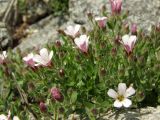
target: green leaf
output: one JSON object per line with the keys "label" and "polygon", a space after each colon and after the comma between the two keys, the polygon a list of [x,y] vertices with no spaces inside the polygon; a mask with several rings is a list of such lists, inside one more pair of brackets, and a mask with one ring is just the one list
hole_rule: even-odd
{"label": "green leaf", "polygon": [[107,22],[108,28],[112,30],[114,29],[114,25],[110,22]]}
{"label": "green leaf", "polygon": [[75,91],[73,91],[71,95],[71,99],[72,103],[75,103],[77,99],[78,93]]}
{"label": "green leaf", "polygon": [[96,120],[92,112],[90,111],[92,110],[86,107],[85,110],[86,108],[86,112],[90,120]]}

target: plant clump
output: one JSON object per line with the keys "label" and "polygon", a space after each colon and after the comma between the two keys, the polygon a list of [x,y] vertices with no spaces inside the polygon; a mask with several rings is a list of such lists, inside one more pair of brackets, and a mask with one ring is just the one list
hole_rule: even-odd
{"label": "plant clump", "polygon": [[[91,13],[89,13],[89,22],[92,29],[88,30],[84,26],[76,25],[72,25],[63,30],[59,30],[59,40],[55,41],[55,44],[50,44],[38,51],[34,50],[25,54],[19,53],[13,53],[12,51],[4,52],[0,55],[1,64],[0,69],[0,113],[3,118],[6,111],[11,110],[11,116],[17,115],[19,119],[26,120],[30,119],[30,113],[36,119],[56,119],[54,120],[63,119],[80,119],[84,118],[94,120],[100,118],[101,113],[107,112],[109,110],[122,110],[125,108],[137,108],[145,106],[155,106],[160,104],[160,70],[159,72],[160,64],[160,33],[159,26],[153,26],[152,30],[149,34],[145,34],[142,30],[138,29],[137,25],[133,23],[132,25],[126,24],[126,18],[128,13],[126,13],[121,10],[122,0],[110,0],[111,4],[111,14],[104,9],[99,16],[95,16]],[[115,103],[111,98],[115,99]]]}

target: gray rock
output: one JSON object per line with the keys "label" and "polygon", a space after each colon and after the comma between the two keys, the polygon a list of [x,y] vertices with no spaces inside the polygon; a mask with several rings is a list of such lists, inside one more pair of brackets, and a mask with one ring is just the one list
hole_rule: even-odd
{"label": "gray rock", "polygon": [[[128,20],[129,20],[131,24],[132,22],[138,24],[139,28],[141,28],[145,29],[150,30],[151,25],[155,24],[159,22],[160,22],[160,0],[123,0],[123,5],[122,12],[128,10],[129,10],[129,15]],[[80,22],[87,23],[87,18],[86,14],[89,12],[91,12],[95,15],[100,15],[99,12],[103,4],[104,5],[107,7],[107,8],[110,13],[110,7],[109,0],[70,0],[70,8],[69,8],[71,20],[72,18],[76,23],[80,21]]]}
{"label": "gray rock", "polygon": [[7,47],[11,45],[12,44],[10,36],[8,31],[5,25],[5,23],[0,22],[0,48],[2,48],[2,49]]}
{"label": "gray rock", "polygon": [[0,21],[1,21],[4,14],[8,5],[8,3],[12,0],[0,0]]}
{"label": "gray rock", "polygon": [[57,38],[58,40],[58,36],[57,29],[59,28],[59,24],[60,24],[62,20],[63,22],[61,23],[65,23],[60,17],[56,17],[50,16],[46,18],[39,22],[35,24],[34,24],[27,29],[27,31],[29,35],[25,38],[21,40],[21,44],[18,45],[14,50],[20,49],[23,52],[27,50],[35,48],[39,48],[43,47],[48,43],[53,43]]}
{"label": "gray rock", "polygon": [[43,18],[44,17],[49,13],[49,9],[47,4],[41,1],[35,1],[37,2],[33,1],[31,2],[30,2],[26,5],[27,7],[27,9],[24,15],[23,16],[23,21],[24,21],[31,24],[35,22],[39,19]]}
{"label": "gray rock", "polygon": [[111,111],[105,114],[102,115],[104,116],[99,119],[102,120],[160,120],[160,106],[156,107],[158,108],[150,107],[140,109],[130,110],[126,109],[128,110],[121,112],[122,111],[114,112],[114,113]]}
{"label": "gray rock", "polygon": [[[39,47],[51,41],[55,41],[58,37],[57,31],[56,30],[60,28],[64,29],[67,25],[80,24],[85,26],[89,26],[86,28],[90,28],[90,27],[88,23],[87,12],[92,12],[95,16],[98,15],[103,5],[106,5],[107,10],[110,12],[110,7],[109,0],[70,0],[69,3],[69,12],[70,14],[67,22],[62,19],[59,17],[55,17],[51,16],[40,21],[41,22],[36,23],[29,28],[28,31],[32,31],[32,33],[25,38],[20,41],[22,41],[20,45],[19,44],[17,48],[14,49],[20,48],[23,52],[27,49],[31,49],[38,46]],[[123,0],[123,11],[129,10],[130,12],[128,19],[131,23],[133,22],[138,24],[138,28],[144,28],[149,30],[150,26],[159,22],[160,22],[160,0]],[[39,14],[40,13],[44,13],[40,10]],[[43,0],[46,1],[47,3],[47,0]]]}

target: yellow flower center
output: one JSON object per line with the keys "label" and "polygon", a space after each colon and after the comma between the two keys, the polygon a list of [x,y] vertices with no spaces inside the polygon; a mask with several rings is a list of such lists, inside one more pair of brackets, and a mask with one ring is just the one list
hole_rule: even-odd
{"label": "yellow flower center", "polygon": [[118,95],[117,99],[120,101],[123,101],[124,100],[124,96],[122,95]]}

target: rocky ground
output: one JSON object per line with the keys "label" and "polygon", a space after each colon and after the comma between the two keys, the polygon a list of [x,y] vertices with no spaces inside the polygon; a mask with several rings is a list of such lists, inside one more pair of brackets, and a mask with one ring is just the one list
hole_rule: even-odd
{"label": "rocky ground", "polygon": [[[21,39],[19,44],[15,49],[19,48],[23,51],[26,51],[27,49],[31,49],[34,47],[40,47],[44,45],[45,43],[52,42],[57,39],[58,39],[57,29],[62,28],[60,29],[64,29],[67,25],[72,24],[79,24],[83,25],[88,26],[87,21],[87,13],[91,11],[94,15],[98,15],[102,5],[105,5],[108,9],[109,12],[110,10],[109,0],[70,0],[69,7],[69,11],[70,15],[68,16],[54,17],[51,15],[49,15],[45,17],[41,20],[35,23],[28,27],[27,31],[27,37]],[[138,28],[142,28],[148,31],[150,30],[151,26],[152,25],[157,23],[160,22],[160,0],[123,0],[123,11],[129,10],[129,15],[128,19],[130,23],[134,23],[138,24]],[[34,16],[34,19],[38,18],[38,14],[40,16],[45,15],[47,11],[45,5],[37,4],[39,5],[36,5],[41,7],[37,7],[36,11],[37,17]],[[0,9],[0,19],[4,13],[6,7],[9,0],[2,0],[5,2],[0,2],[0,4],[2,7],[2,9]],[[6,45],[11,41],[9,41],[9,40],[2,43]],[[30,16],[33,16],[32,11]]]}
{"label": "rocky ground", "polygon": [[[62,16],[55,17],[51,15],[48,15],[42,19],[31,25],[27,27],[26,31],[27,35],[27,36],[21,39],[20,42],[17,47],[14,48],[14,50],[19,49],[23,51],[29,50],[36,47],[36,48],[44,46],[46,43],[53,42],[59,38],[57,31],[57,29],[64,29],[67,25],[74,24],[80,24],[86,26],[90,26],[87,22],[87,13],[91,11],[94,15],[98,15],[102,5],[106,5],[108,9],[109,12],[110,10],[109,0],[70,0],[69,7],[69,11],[70,15]],[[147,31],[149,31],[152,25],[160,22],[160,0],[123,0],[123,11],[129,10],[129,15],[128,19],[130,23],[134,23],[138,24],[138,29],[142,28],[146,30]],[[160,107],[155,108],[147,107],[149,108],[141,109],[142,110],[129,111],[121,113],[119,115],[111,113],[104,115],[105,116],[101,119],[104,120],[135,120],[160,120]],[[8,3],[11,0],[0,0],[0,20],[2,20],[4,13]],[[4,35],[0,35],[0,43],[1,47],[3,42],[6,45],[10,44],[10,40],[6,41],[4,40],[8,39],[5,31]],[[47,9],[38,9],[37,11],[41,13],[45,14],[46,10]],[[0,31],[2,31],[2,25],[0,23]],[[43,0],[46,1],[48,0]],[[40,7],[41,8],[44,6]]]}
{"label": "rocky ground", "polygon": [[125,111],[121,112],[119,111],[114,113],[112,112],[106,113],[108,114],[103,114],[103,117],[99,120],[160,120],[160,106],[156,107],[158,108],[149,107],[140,109],[132,110],[128,110],[128,109]]}
{"label": "rocky ground", "polygon": [[[106,5],[107,6],[109,12],[110,10],[109,0],[70,0],[69,6],[69,11],[70,15],[69,16],[57,17],[50,16],[45,18],[37,23],[36,23],[29,27],[30,32],[31,31],[37,31],[32,34],[21,40],[22,41],[20,45],[18,45],[15,49],[19,48],[24,51],[29,48],[29,49],[33,47],[39,46],[43,46],[44,44],[45,43],[52,42],[57,39],[58,39],[57,29],[60,28],[64,29],[67,25],[72,24],[79,24],[87,26],[87,13],[90,12],[95,13],[93,14],[98,15],[102,5]],[[129,10],[129,15],[128,20],[129,20],[131,24],[132,22],[138,24],[138,28],[142,28],[148,31],[150,30],[151,26],[152,25],[157,23],[160,22],[160,0],[124,0],[123,3],[123,11]]]}

